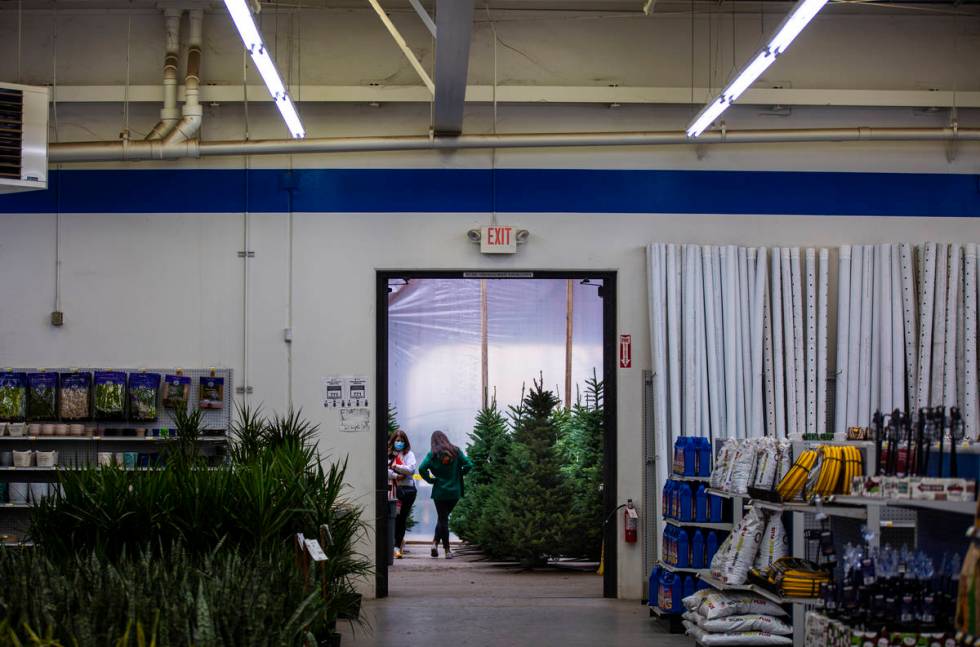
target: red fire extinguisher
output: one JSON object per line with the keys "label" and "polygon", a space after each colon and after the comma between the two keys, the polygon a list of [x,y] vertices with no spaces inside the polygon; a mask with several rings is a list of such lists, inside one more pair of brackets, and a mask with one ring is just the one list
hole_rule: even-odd
{"label": "red fire extinguisher", "polygon": [[624,527],[625,541],[628,543],[636,543],[638,532],[638,514],[634,506],[632,499],[628,499],[624,512]]}

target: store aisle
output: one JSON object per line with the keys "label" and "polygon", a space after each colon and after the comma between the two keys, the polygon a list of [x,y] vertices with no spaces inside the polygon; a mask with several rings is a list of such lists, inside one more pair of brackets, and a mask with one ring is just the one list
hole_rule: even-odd
{"label": "store aisle", "polygon": [[557,571],[522,573],[515,569],[463,557],[451,561],[429,558],[426,546],[415,546],[413,551],[391,569],[391,594],[389,598],[365,603],[365,617],[371,628],[343,629],[345,647],[403,647],[407,645],[424,645],[428,647],[545,647],[558,644],[563,647],[655,645],[659,647],[690,647],[691,641],[685,637],[666,634],[648,617],[647,607],[635,602],[601,599],[601,578],[593,573]]}

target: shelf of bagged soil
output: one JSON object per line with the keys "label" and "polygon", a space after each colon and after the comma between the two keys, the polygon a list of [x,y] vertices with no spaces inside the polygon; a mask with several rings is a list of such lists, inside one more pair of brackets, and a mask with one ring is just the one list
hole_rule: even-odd
{"label": "shelf of bagged soil", "polygon": [[695,574],[699,576],[710,574],[710,569],[701,569],[685,567],[679,567],[662,561],[658,561],[658,565],[665,570],[675,573],[688,573]]}
{"label": "shelf of bagged soil", "polygon": [[810,514],[815,514],[822,512],[828,516],[861,519],[867,519],[867,513],[866,508],[846,505],[830,505],[824,504],[820,506],[799,502],[788,502],[778,503],[756,499],[748,499],[746,505],[778,512],[800,512]]}
{"label": "shelf of bagged soil", "polygon": [[721,530],[726,531],[732,529],[733,525],[732,523],[718,523],[708,522],[686,521],[665,517],[664,520],[667,524],[679,527],[694,527],[712,530]]}
{"label": "shelf of bagged soil", "polygon": [[893,506],[907,508],[925,509],[964,515],[974,515],[977,507],[976,501],[946,501],[915,499],[863,497],[839,495],[834,497],[834,502],[844,504],[858,506]]}
{"label": "shelf of bagged soil", "polygon": [[[9,442],[16,441],[45,442],[163,442],[175,439],[174,436],[76,436],[43,435],[41,436],[0,436],[0,442],[5,441]],[[228,437],[223,435],[200,436],[197,442],[206,443],[219,443],[227,441]]]}
{"label": "shelf of bagged soil", "polygon": [[741,591],[754,593],[771,601],[781,605],[786,604],[814,604],[820,601],[818,599],[810,598],[789,598],[783,597],[769,590],[754,584],[749,583],[741,585],[733,585],[724,583],[719,579],[711,575],[709,570],[707,574],[699,576],[701,580],[719,591]]}

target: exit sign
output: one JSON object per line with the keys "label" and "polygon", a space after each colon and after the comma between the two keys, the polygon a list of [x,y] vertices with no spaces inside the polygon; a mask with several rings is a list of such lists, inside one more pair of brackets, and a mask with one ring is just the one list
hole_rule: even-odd
{"label": "exit sign", "polygon": [[513,227],[507,226],[488,226],[482,228],[480,241],[481,245],[481,252],[485,254],[514,254],[517,250],[516,232]]}

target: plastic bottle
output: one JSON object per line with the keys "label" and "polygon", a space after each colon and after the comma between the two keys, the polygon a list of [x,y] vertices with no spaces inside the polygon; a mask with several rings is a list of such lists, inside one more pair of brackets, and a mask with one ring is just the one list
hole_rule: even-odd
{"label": "plastic bottle", "polygon": [[711,470],[712,447],[710,439],[706,438],[698,438],[697,453],[697,475],[700,477],[709,477]]}
{"label": "plastic bottle", "polygon": [[684,469],[683,474],[686,476],[697,476],[697,469],[698,449],[700,438],[690,437],[684,445]]}
{"label": "plastic bottle", "polygon": [[691,568],[698,568],[696,569],[706,568],[705,561],[705,541],[704,536],[701,530],[697,529],[694,533],[691,542]]}
{"label": "plastic bottle", "polygon": [[668,524],[664,529],[663,534],[663,561],[668,564],[672,564],[671,557],[671,542],[672,536],[671,532],[674,527]]}
{"label": "plastic bottle", "polygon": [[709,513],[708,517],[711,523],[719,523],[723,522],[723,500],[720,496],[709,494]]}
{"label": "plastic bottle", "polygon": [[659,589],[660,567],[655,564],[650,573],[648,580],[648,606],[655,607],[659,606]]}
{"label": "plastic bottle", "polygon": [[708,511],[707,507],[708,501],[708,495],[705,487],[703,484],[698,487],[695,497],[695,520],[700,523],[706,522],[708,519]]}
{"label": "plastic bottle", "polygon": [[668,480],[665,485],[663,492],[663,504],[664,516],[667,518],[673,518],[674,514],[673,509],[673,494],[675,482],[671,480]]}
{"label": "plastic bottle", "polygon": [[675,441],[672,469],[673,473],[679,475],[683,475],[684,471],[685,449],[687,445],[688,438],[684,436],[680,436]]}
{"label": "plastic bottle", "polygon": [[719,546],[718,534],[714,531],[709,531],[705,543],[705,561],[706,567],[710,567],[712,561]]}
{"label": "plastic bottle", "polygon": [[[669,612],[677,612],[680,607],[681,587],[678,578],[675,574],[665,570],[661,576],[662,598],[663,604],[660,608],[664,611]],[[677,603],[675,606],[675,599]]]}
{"label": "plastic bottle", "polygon": [[679,497],[679,511],[678,518],[682,521],[694,521],[694,496],[689,483],[683,482],[679,484],[680,488]]}
{"label": "plastic bottle", "polygon": [[676,547],[677,561],[677,566],[680,568],[690,568],[690,561],[689,538],[686,530],[682,529],[677,529]]}
{"label": "plastic bottle", "polygon": [[694,594],[695,590],[695,584],[694,579],[691,575],[687,575],[684,579],[683,586],[683,597],[687,597]]}

